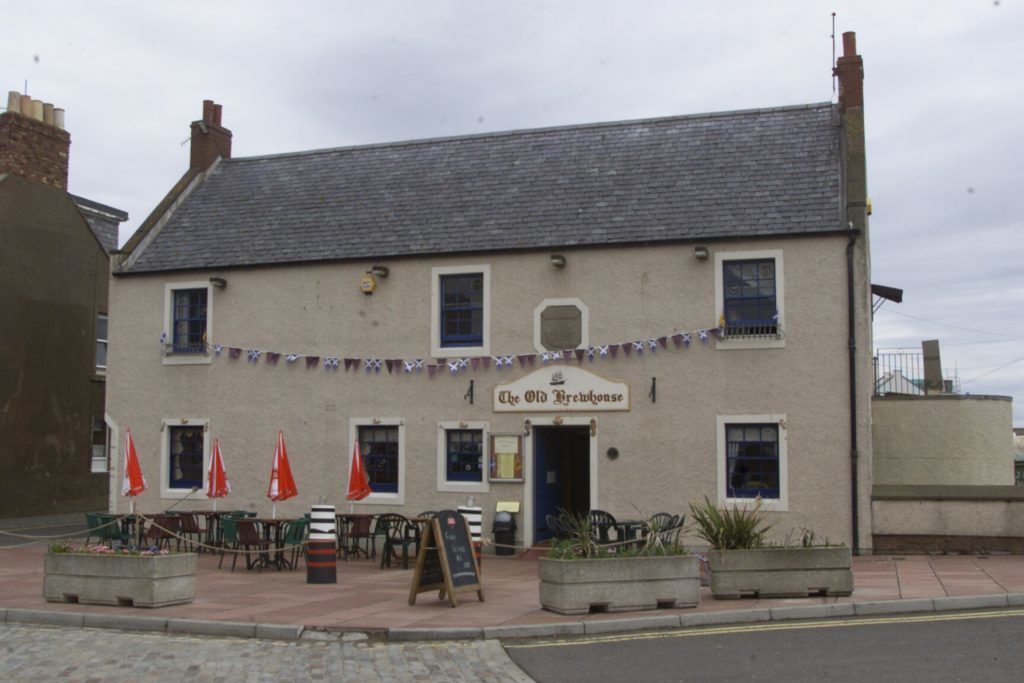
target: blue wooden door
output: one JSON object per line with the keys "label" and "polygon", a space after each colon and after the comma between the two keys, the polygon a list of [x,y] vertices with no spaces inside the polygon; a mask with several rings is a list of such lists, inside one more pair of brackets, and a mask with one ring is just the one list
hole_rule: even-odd
{"label": "blue wooden door", "polygon": [[533,431],[534,447],[533,489],[534,493],[534,534],[537,541],[545,540],[553,536],[546,522],[547,515],[558,515],[561,510],[584,514],[589,508],[589,432],[587,427],[535,427]]}

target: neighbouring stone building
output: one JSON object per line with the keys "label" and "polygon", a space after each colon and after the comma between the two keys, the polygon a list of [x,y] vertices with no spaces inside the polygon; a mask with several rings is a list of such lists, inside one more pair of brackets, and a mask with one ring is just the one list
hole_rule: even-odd
{"label": "neighbouring stone building", "polygon": [[107,296],[109,277],[109,251],[116,246],[117,226],[128,217],[125,212],[67,193],[70,135],[63,127],[63,111],[12,91],[6,111],[0,115],[0,315],[0,426],[0,518],[100,509],[106,507],[108,490],[107,437],[104,403],[107,342]]}

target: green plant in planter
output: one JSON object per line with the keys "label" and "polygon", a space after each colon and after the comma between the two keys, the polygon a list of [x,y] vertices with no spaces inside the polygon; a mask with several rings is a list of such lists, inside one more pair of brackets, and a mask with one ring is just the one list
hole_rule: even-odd
{"label": "green plant in planter", "polygon": [[731,550],[759,548],[765,546],[765,536],[772,526],[765,523],[765,513],[761,509],[761,499],[757,498],[752,507],[736,507],[718,509],[705,495],[703,503],[697,504],[691,503],[689,507],[691,516],[694,523],[696,535],[708,543],[714,550]]}
{"label": "green plant in planter", "polygon": [[554,541],[547,557],[554,559],[585,559],[623,557],[651,557],[689,554],[674,537],[670,540],[666,540],[666,529],[662,529],[653,519],[648,522],[648,533],[642,540],[625,543],[621,545],[604,546],[598,543],[598,533],[588,515],[572,513],[561,509],[558,520],[565,536]]}

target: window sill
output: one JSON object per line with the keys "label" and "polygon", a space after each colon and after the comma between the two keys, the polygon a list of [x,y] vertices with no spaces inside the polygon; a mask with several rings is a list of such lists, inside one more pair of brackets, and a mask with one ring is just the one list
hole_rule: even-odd
{"label": "window sill", "polygon": [[172,354],[164,355],[162,359],[162,364],[167,365],[185,365],[208,364],[212,364],[213,357],[209,354],[203,353],[201,354]]}
{"label": "window sill", "polygon": [[785,338],[780,336],[778,337],[723,337],[718,339],[716,348],[720,350],[759,349],[785,348]]}
{"label": "window sill", "polygon": [[[191,488],[161,488],[161,498],[182,499],[189,497],[194,494],[201,494],[203,488],[197,488],[195,489]],[[201,498],[197,497],[197,501]]]}
{"label": "window sill", "polygon": [[359,504],[382,505],[405,505],[404,494],[398,493],[371,493],[369,496],[359,501],[352,501]]}
{"label": "window sill", "polygon": [[[788,512],[788,503],[782,498],[760,498],[760,510],[764,512]],[[721,506],[746,510],[753,510],[757,504],[758,498],[724,498],[720,504]]]}
{"label": "window sill", "polygon": [[489,486],[487,482],[459,481],[445,481],[437,483],[437,492],[468,493],[485,493],[489,492]]}
{"label": "window sill", "polygon": [[766,325],[736,325],[721,327],[716,330],[718,345],[724,348],[781,348],[785,346],[785,334],[780,321],[776,324]]}
{"label": "window sill", "polygon": [[480,357],[489,355],[489,345],[482,346],[450,347],[436,347],[432,348],[432,358],[437,359],[444,358],[449,360],[465,358]]}

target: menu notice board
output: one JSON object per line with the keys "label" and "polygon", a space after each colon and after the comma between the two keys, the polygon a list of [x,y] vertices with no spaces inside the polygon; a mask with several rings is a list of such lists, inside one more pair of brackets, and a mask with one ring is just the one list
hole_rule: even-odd
{"label": "menu notice board", "polygon": [[523,482],[523,475],[522,436],[517,434],[490,434],[490,447],[489,480],[493,482]]}
{"label": "menu notice board", "polygon": [[414,604],[419,593],[437,590],[439,599],[447,597],[452,607],[457,607],[456,593],[476,590],[480,602],[485,600],[479,578],[480,574],[470,536],[468,523],[462,515],[453,510],[442,510],[433,518],[428,520],[423,535],[410,591],[409,604]]}

